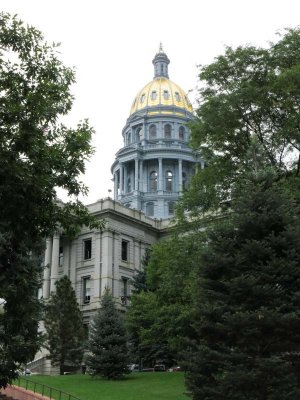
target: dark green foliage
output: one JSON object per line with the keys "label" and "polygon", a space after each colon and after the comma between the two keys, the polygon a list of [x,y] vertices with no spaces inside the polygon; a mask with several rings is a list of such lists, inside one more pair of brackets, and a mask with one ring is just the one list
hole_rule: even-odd
{"label": "dark green foliage", "polygon": [[53,365],[59,366],[60,370],[60,374],[63,374],[66,366],[80,366],[83,357],[83,353],[86,342],[86,334],[82,320],[82,315],[77,302],[75,292],[68,277],[65,276],[56,282],[56,291],[52,293],[46,307],[44,322],[47,334],[46,337],[47,347],[49,351],[49,357]]}
{"label": "dark green foliage", "polygon": [[200,152],[209,167],[199,171],[194,180],[191,189],[183,198],[183,208],[191,211],[196,218],[199,214],[199,206],[203,212],[213,208],[219,208],[221,202],[227,201],[233,186],[243,173],[253,167],[253,157],[248,156],[254,143],[259,145],[265,166],[272,166],[280,176],[299,175],[300,161],[299,153],[300,149],[300,101],[299,97],[300,85],[300,28],[286,30],[280,37],[279,41],[265,49],[248,46],[235,49],[227,47],[224,55],[218,56],[212,64],[201,67],[199,76],[201,85],[196,120],[191,124],[192,134],[192,146]]}
{"label": "dark green foliage", "polygon": [[186,379],[194,400],[210,399],[285,400],[299,398],[300,392],[299,370],[300,338],[300,239],[300,219],[299,208],[293,199],[285,195],[275,176],[271,174],[259,174],[242,185],[238,192],[234,194],[232,205],[234,213],[227,222],[214,227],[207,233],[207,243],[203,250],[199,263],[196,319],[186,363],[190,371]]}
{"label": "dark green foliage", "polygon": [[128,362],[127,336],[122,315],[116,308],[114,301],[108,290],[106,290],[101,301],[101,308],[98,310],[90,327],[88,347],[89,353],[87,357],[86,363],[92,374],[93,375],[99,375],[107,379],[121,379],[125,374],[129,373],[128,368]]}
{"label": "dark green foliage", "polygon": [[[84,164],[93,151],[90,144],[92,130],[87,121],[82,122],[74,129],[69,129],[58,123],[58,119],[71,109],[73,98],[70,92],[70,86],[76,81],[73,70],[66,68],[58,58],[57,45],[47,45],[40,31],[25,25],[17,18],[1,12],[0,17],[0,297],[7,301],[4,316],[0,316],[0,387],[9,383],[14,376],[18,364],[31,361],[38,347],[37,327],[39,318],[39,308],[36,299],[41,271],[41,262],[37,258],[43,251],[41,244],[46,236],[50,235],[59,227],[64,229],[67,234],[75,235],[81,224],[99,227],[76,196],[86,193],[86,188],[78,178],[84,171]],[[57,200],[56,188],[64,189],[73,199],[64,205]]]}
{"label": "dark green foliage", "polygon": [[142,290],[131,295],[131,306],[126,314],[127,325],[133,341],[139,359],[143,360],[144,365],[151,366],[159,362],[171,366],[174,362],[179,362],[184,343],[183,339],[190,330],[190,323],[193,318],[194,304],[193,293],[195,278],[195,271],[198,264],[198,255],[199,248],[198,243],[202,236],[200,233],[179,238],[175,236],[153,246],[146,270],[146,286],[149,290]]}

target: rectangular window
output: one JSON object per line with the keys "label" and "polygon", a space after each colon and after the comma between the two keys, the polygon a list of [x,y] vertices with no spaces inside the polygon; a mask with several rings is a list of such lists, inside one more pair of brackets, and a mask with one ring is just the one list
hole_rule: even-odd
{"label": "rectangular window", "polygon": [[59,265],[60,267],[63,266],[64,261],[64,257],[63,248],[61,245],[59,248]]}
{"label": "rectangular window", "polygon": [[92,240],[90,239],[86,239],[88,240],[84,240],[84,260],[86,260],[91,259],[92,251]]}
{"label": "rectangular window", "polygon": [[84,277],[83,279],[82,277],[83,295],[83,303],[86,304],[90,303],[91,291],[91,281],[90,277]]}
{"label": "rectangular window", "polygon": [[122,240],[121,249],[121,257],[122,261],[128,261],[128,255],[129,245],[128,241]]}

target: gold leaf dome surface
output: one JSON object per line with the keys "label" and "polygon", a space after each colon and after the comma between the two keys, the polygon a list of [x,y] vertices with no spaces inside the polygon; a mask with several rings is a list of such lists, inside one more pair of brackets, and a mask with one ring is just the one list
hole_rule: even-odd
{"label": "gold leaf dome surface", "polygon": [[[160,112],[157,106],[166,106],[177,107],[185,110],[189,112],[193,112],[192,106],[186,94],[180,86],[165,77],[156,77],[139,91],[134,100],[130,111],[130,115],[147,107],[147,113],[152,114],[161,113],[166,114],[175,112],[180,114],[180,110],[176,111],[168,111],[164,108]],[[153,110],[150,109],[153,107]]]}

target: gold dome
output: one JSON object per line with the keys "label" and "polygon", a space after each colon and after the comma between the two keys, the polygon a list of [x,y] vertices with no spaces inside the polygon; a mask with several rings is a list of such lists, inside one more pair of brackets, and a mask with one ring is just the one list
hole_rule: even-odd
{"label": "gold dome", "polygon": [[[180,110],[171,110],[169,111],[165,109],[162,110],[156,109],[156,106],[168,106],[181,108],[189,112],[193,111],[191,104],[182,88],[167,78],[160,76],[150,82],[141,90],[140,90],[135,98],[130,111],[130,115],[147,107],[147,114],[181,114]],[[153,110],[148,108],[153,106]]]}

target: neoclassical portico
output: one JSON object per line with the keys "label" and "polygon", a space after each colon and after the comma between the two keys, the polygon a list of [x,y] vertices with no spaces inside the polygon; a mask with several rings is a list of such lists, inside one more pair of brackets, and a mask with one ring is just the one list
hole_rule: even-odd
{"label": "neoclassical portico", "polygon": [[192,107],[184,91],[176,84],[168,79],[168,68],[169,60],[161,46],[153,61],[154,69],[154,79],[139,92],[134,100],[129,117],[122,132],[124,145],[116,155],[116,159],[111,168],[114,182],[114,199],[129,207],[143,211],[149,216],[157,218],[170,218],[173,213],[173,204],[187,187],[193,174],[195,173],[196,165],[202,163],[188,145],[190,133],[187,123],[193,119]]}

